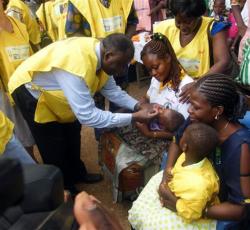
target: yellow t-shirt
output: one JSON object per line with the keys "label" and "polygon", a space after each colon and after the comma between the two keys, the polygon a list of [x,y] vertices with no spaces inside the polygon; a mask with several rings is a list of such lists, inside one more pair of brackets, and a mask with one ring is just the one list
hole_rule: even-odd
{"label": "yellow t-shirt", "polygon": [[10,20],[13,27],[13,33],[10,33],[4,30],[0,30],[0,69],[1,81],[0,83],[4,83],[4,89],[7,90],[8,81],[12,74],[19,65],[33,53],[29,44],[29,37],[24,24],[15,19],[11,17],[8,17]]}
{"label": "yellow t-shirt", "polygon": [[[58,29],[54,13],[53,6],[53,1],[48,1],[44,3],[45,5],[41,4],[39,8],[36,12],[36,14],[39,20],[47,31],[48,34],[53,41],[57,41],[58,39]],[[46,17],[47,27],[46,29],[45,16]]]}
{"label": "yellow t-shirt", "polygon": [[29,8],[23,1],[19,0],[10,0],[8,5],[7,8],[7,14],[17,19],[26,25],[29,36],[30,41],[34,44],[39,44],[41,40],[40,35],[40,29],[35,17]]}
{"label": "yellow t-shirt", "polygon": [[72,3],[84,17],[90,25],[92,37],[99,38],[103,38],[113,33],[125,33],[127,23],[127,19],[129,15],[133,2],[133,0],[112,0],[109,7],[107,9],[100,1],[86,0],[71,0]]}
{"label": "yellow t-shirt", "polygon": [[208,36],[208,27],[214,19],[206,17],[202,17],[202,23],[196,35],[191,42],[184,47],[181,46],[180,41],[180,31],[175,25],[175,19],[171,19],[163,21],[156,25],[153,32],[159,32],[165,35],[169,40],[176,54],[177,58],[187,74],[193,78],[198,78],[207,73],[210,68],[210,62]]}
{"label": "yellow t-shirt", "polygon": [[217,195],[219,191],[219,179],[209,160],[205,158],[199,163],[187,166],[181,166],[185,160],[185,154],[183,153],[178,159],[172,171],[173,178],[168,184],[169,188],[175,195],[178,199],[176,204],[177,214],[179,215],[187,221],[197,220],[201,218],[203,211],[207,205],[211,205],[215,204],[219,202]]}
{"label": "yellow t-shirt", "polygon": [[2,154],[5,150],[6,145],[9,141],[13,134],[14,125],[13,124],[3,113],[4,112],[0,111],[0,154]]}

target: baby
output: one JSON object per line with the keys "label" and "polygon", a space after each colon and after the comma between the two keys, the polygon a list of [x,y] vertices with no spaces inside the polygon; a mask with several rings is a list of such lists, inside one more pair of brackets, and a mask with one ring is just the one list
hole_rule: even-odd
{"label": "baby", "polygon": [[181,126],[185,119],[184,119],[183,115],[176,111],[168,108],[158,108],[159,112],[159,114],[157,118],[149,123],[149,124],[140,123],[136,123],[137,128],[142,132],[142,134],[148,137],[157,138],[172,138],[174,134],[175,131]]}

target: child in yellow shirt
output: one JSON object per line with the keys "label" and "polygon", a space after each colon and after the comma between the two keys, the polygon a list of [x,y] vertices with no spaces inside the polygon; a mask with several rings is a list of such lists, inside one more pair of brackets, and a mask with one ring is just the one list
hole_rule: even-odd
{"label": "child in yellow shirt", "polygon": [[[201,123],[193,123],[186,129],[180,142],[183,152],[178,159],[174,167],[171,171],[172,176],[167,184],[161,184],[162,172],[155,175],[149,182],[139,196],[129,211],[129,221],[134,229],[189,229],[193,228],[202,229],[216,229],[216,220],[210,220],[202,219],[207,206],[208,207],[219,202],[217,195],[219,191],[219,180],[216,173],[207,157],[216,147],[218,140],[216,132],[213,128]],[[158,189],[164,199],[159,199]]]}

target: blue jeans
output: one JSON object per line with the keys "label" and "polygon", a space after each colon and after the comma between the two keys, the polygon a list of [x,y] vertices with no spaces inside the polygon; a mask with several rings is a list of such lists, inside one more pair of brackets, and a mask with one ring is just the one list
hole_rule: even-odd
{"label": "blue jeans", "polygon": [[7,144],[5,148],[5,150],[2,155],[2,157],[8,157],[6,158],[16,159],[20,161],[21,163],[26,164],[34,164],[35,162],[27,152],[24,148],[20,142],[15,136],[14,133],[13,135]]}

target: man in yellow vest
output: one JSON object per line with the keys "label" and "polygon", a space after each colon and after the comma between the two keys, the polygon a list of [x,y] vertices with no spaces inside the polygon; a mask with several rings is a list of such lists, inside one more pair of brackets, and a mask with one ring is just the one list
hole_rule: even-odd
{"label": "man in yellow vest", "polygon": [[[68,8],[65,31],[67,36],[81,36],[99,38],[103,38],[113,33],[121,33],[126,34],[130,38],[135,34],[136,30],[136,26],[138,23],[138,19],[136,11],[134,5],[134,0],[68,0]],[[126,89],[128,84],[128,70],[124,73],[123,77],[118,77],[114,76],[117,85],[119,85],[122,89]],[[104,97],[97,93],[95,97],[96,104],[98,108],[103,109],[105,108],[105,102]],[[109,106],[110,111],[115,111],[119,109],[119,108],[111,102]],[[98,141],[101,133],[101,129],[95,129],[95,136]]]}
{"label": "man in yellow vest", "polygon": [[79,182],[92,183],[101,180],[100,174],[89,174],[80,158],[80,132],[81,124],[97,128],[125,126],[129,124],[133,121],[147,121],[153,118],[157,115],[157,111],[153,110],[143,109],[137,112],[124,114],[117,113],[113,113],[96,108],[92,96],[98,91],[111,101],[122,107],[132,110],[141,107],[137,100],[131,97],[117,86],[112,76],[107,76],[116,74],[121,76],[135,53],[132,41],[124,35],[120,34],[113,34],[100,41],[94,38],[76,37],[56,42],[41,50],[22,63],[13,74],[9,82],[9,90],[27,122],[35,139],[44,162],[48,164],[53,164],[59,167],[63,172],[66,187],[71,188],[75,183]]}

